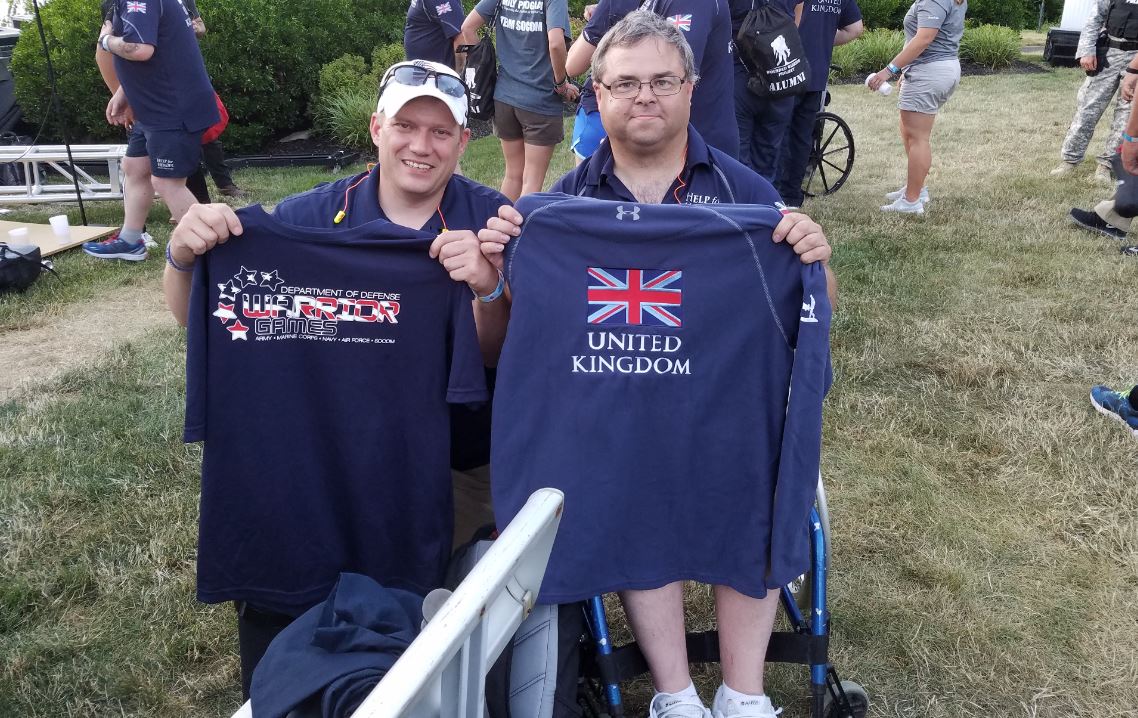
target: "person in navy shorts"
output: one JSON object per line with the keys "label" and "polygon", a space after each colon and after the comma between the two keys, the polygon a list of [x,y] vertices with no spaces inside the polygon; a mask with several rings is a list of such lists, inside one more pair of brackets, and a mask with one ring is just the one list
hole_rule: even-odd
{"label": "person in navy shorts", "polygon": [[114,0],[110,31],[99,36],[99,47],[114,56],[114,71],[120,83],[105,111],[109,123],[123,125],[132,114],[134,119],[123,164],[128,206],[122,230],[110,240],[84,243],[84,252],[97,258],[141,261],[148,255],[142,235],[152,189],[162,198],[176,222],[196,200],[186,185],[186,179],[201,167],[201,134],[220,119],[214,94],[194,32],[192,14],[180,0]]}

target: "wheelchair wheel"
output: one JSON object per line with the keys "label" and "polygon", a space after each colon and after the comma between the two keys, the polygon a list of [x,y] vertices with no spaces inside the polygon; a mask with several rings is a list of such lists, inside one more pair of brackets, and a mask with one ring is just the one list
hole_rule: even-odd
{"label": "wheelchair wheel", "polygon": [[820,112],[817,116],[814,129],[812,150],[802,188],[805,197],[812,197],[828,195],[839,190],[851,174],[855,156],[855,146],[852,131],[847,123],[838,115],[828,112]]}
{"label": "wheelchair wheel", "polygon": [[842,680],[841,686],[849,703],[850,713],[843,712],[841,705],[835,701],[828,692],[824,698],[823,709],[823,718],[865,718],[869,705],[869,695],[862,686],[852,681]]}

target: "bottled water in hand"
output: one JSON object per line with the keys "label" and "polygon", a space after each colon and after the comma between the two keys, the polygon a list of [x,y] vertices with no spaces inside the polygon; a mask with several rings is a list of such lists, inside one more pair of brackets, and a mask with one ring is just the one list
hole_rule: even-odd
{"label": "bottled water in hand", "polygon": [[[887,80],[878,87],[877,92],[883,96],[887,96],[891,94],[892,90],[892,86]],[[866,87],[869,87],[869,83],[875,74],[871,74],[866,77],[865,83]]]}

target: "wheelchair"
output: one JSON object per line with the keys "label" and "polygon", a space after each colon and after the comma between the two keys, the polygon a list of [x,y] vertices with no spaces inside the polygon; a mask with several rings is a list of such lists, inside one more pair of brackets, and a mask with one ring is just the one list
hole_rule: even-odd
{"label": "wheelchair", "polygon": [[833,194],[842,187],[852,172],[855,159],[855,145],[852,131],[848,124],[838,115],[824,110],[831,103],[831,94],[827,89],[822,111],[817,114],[814,127],[810,156],[803,180],[802,189],[804,196],[809,198]]}
{"label": "wheelchair", "polygon": [[[863,687],[854,682],[841,680],[828,658],[830,622],[826,593],[830,539],[829,514],[823,484],[819,476],[817,499],[810,515],[811,570],[795,582],[781,588],[780,603],[793,630],[773,633],[766,654],[767,663],[791,663],[810,666],[811,718],[864,718],[869,708],[869,696]],[[602,598],[597,595],[584,603],[586,633],[581,645],[581,678],[578,685],[578,702],[585,718],[624,718],[620,683],[647,673],[648,666],[635,642],[616,647],[612,646]],[[713,663],[719,660],[717,631],[686,634],[689,661],[693,663]]]}

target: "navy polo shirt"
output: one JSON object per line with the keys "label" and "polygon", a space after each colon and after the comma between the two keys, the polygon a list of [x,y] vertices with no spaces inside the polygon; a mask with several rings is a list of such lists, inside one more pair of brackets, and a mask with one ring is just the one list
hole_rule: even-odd
{"label": "navy polo shirt", "polygon": [[824,91],[827,85],[836,31],[860,21],[862,17],[856,0],[809,0],[805,5],[799,32],[811,70],[807,91],[818,92]]}
{"label": "navy polo shirt", "polygon": [[461,0],[411,0],[407,15],[404,33],[404,46],[407,60],[419,59],[438,62],[451,67],[455,66],[455,56],[453,46],[453,38],[460,33],[465,16]]}
{"label": "navy polo shirt", "polygon": [[[662,204],[760,204],[781,206],[781,196],[767,180],[725,153],[708,145],[694,127],[689,125],[687,154],[683,170],[665,195]],[[634,196],[615,174],[611,147],[608,142],[600,144],[596,152],[556,182],[549,191],[607,200],[635,202]]]}
{"label": "navy polo shirt", "polygon": [[[640,6],[642,0],[600,0],[592,16],[583,29],[580,36],[584,41],[596,47],[604,35],[610,29],[626,15]],[[594,112],[598,110],[596,95],[592,86],[592,79],[591,74],[585,79],[580,98],[580,105],[588,112]]]}
{"label": "navy polo shirt", "polygon": [[[274,217],[292,225],[316,228],[357,227],[377,219],[387,219],[378,202],[380,169],[378,163],[367,172],[320,185],[310,190],[284,199],[273,210]],[[455,230],[468,229],[476,232],[485,227],[487,219],[496,216],[499,207],[511,202],[499,192],[460,175],[452,175],[447,184],[438,210],[420,229],[438,234],[446,229]],[[339,225],[333,221],[342,209],[346,213]]]}
{"label": "navy polo shirt", "polygon": [[198,133],[220,120],[214,94],[192,26],[192,16],[180,0],[115,0],[112,17],[112,33],[127,42],[147,44],[154,47],[154,53],[148,61],[129,61],[115,55],[115,71],[139,124],[146,130],[184,130]]}
{"label": "navy polo shirt", "polygon": [[727,0],[649,0],[643,6],[666,18],[679,28],[692,49],[696,68],[700,78],[692,96],[691,122],[710,145],[736,158],[739,148],[739,133],[734,111],[734,92],[731,19]]}
{"label": "navy polo shirt", "polygon": [[[369,171],[318,186],[306,192],[286,198],[273,211],[274,217],[291,225],[316,228],[359,227],[378,219],[387,220],[378,201],[379,165]],[[477,231],[485,226],[488,219],[497,215],[498,207],[511,202],[497,191],[459,175],[453,175],[448,182],[438,211],[421,227],[421,231],[438,234],[446,228]],[[488,464],[489,457],[490,405],[479,407],[456,405],[451,408],[452,425],[451,467],[461,471]],[[333,222],[340,210],[345,210],[345,215],[339,226]],[[493,386],[493,370],[487,369],[487,384]]]}

